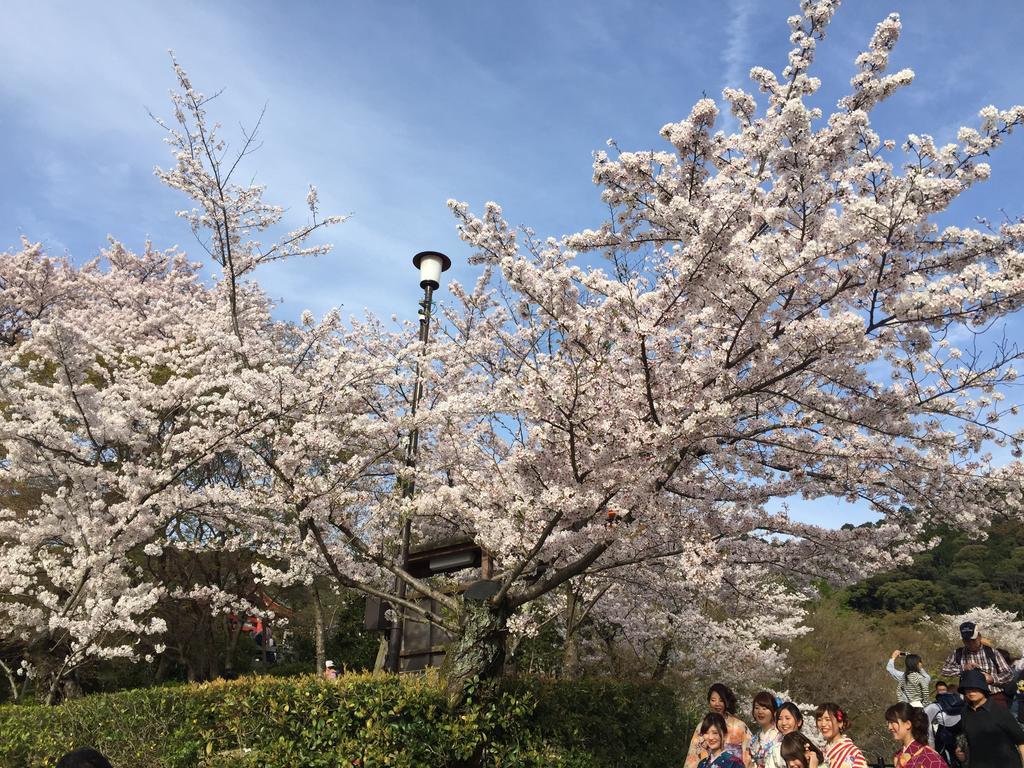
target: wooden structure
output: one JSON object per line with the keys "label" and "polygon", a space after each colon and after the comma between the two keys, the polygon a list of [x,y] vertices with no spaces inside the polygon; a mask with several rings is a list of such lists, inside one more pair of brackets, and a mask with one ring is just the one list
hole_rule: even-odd
{"label": "wooden structure", "polygon": [[[489,579],[493,570],[490,558],[470,537],[426,543],[410,550],[406,568],[411,575],[422,579],[441,574],[448,574],[480,568],[480,578]],[[442,628],[424,620],[407,616],[403,623],[400,669],[404,672],[414,672],[441,665],[450,638]],[[387,632],[391,627],[389,606],[374,598],[367,598],[364,625],[366,629]],[[435,601],[409,593],[414,602],[425,603],[430,611],[438,612],[440,607]],[[454,587],[455,594],[463,591],[469,584],[468,580]]]}

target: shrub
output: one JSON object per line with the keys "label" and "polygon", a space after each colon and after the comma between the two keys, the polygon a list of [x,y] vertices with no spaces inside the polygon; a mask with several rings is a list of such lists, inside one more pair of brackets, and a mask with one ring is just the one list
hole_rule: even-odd
{"label": "shrub", "polygon": [[654,685],[598,680],[563,682],[536,680],[507,681],[482,689],[461,711],[450,712],[437,679],[351,674],[332,682],[311,676],[292,678],[246,677],[235,681],[159,687],[91,696],[55,707],[28,705],[0,707],[0,765],[21,767],[50,766],[67,749],[88,744],[106,753],[118,768],[180,768],[260,765],[264,768],[343,766],[410,768],[429,766],[508,768],[585,768],[611,766],[677,766],[683,755],[689,731],[679,704],[669,689]]}

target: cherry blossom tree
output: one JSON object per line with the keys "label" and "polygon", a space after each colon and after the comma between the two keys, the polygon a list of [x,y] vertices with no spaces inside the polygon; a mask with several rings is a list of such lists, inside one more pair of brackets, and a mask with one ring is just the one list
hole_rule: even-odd
{"label": "cherry blossom tree", "polygon": [[[497,562],[496,593],[481,605],[463,604],[450,672],[454,681],[487,671],[475,649],[490,643],[497,660],[507,618],[565,583],[600,573],[624,583],[641,566],[663,574],[665,583],[725,601],[740,572],[766,581],[822,576],[844,582],[893,563],[925,521],[985,527],[990,511],[984,501],[993,479],[986,443],[1019,450],[1021,436],[1001,429],[1003,386],[1016,377],[1017,349],[998,342],[983,354],[950,342],[1018,309],[1024,287],[1023,224],[1012,220],[988,231],[932,223],[961,193],[990,176],[986,158],[1024,118],[1024,108],[983,108],[979,129],[961,129],[957,142],[939,146],[929,135],[911,136],[900,148],[871,130],[869,111],[912,80],[912,72],[884,72],[901,27],[895,14],[880,22],[847,93],[827,120],[811,102],[821,83],[810,74],[813,55],[839,3],[805,1],[791,21],[793,49],[781,77],[761,67],[750,72],[765,102],[734,88],[723,93],[738,124],[736,132],[715,131],[719,110],[711,99],[700,100],[686,119],[661,129],[672,151],[597,153],[593,173],[613,216],[598,228],[554,240],[510,228],[493,202],[477,217],[462,203],[450,203],[482,275],[473,288],[453,287],[456,299],[428,386],[437,399],[421,421],[432,437],[416,472],[416,513],[424,529],[447,524],[472,532]],[[792,495],[866,501],[881,517],[876,527],[837,531],[795,521],[765,505]],[[755,637],[769,630],[756,610],[747,616]],[[688,616],[679,634],[699,632]]]}
{"label": "cherry blossom tree", "polygon": [[[799,634],[799,592],[814,578],[849,581],[907,559],[925,523],[985,527],[988,495],[1014,473],[992,471],[989,443],[1019,451],[1021,436],[1002,429],[1004,386],[1016,378],[1017,349],[998,343],[985,353],[951,343],[1020,308],[1024,278],[1020,221],[985,230],[937,226],[931,219],[991,172],[984,160],[1024,118],[1024,108],[982,109],[979,129],[961,129],[957,142],[939,146],[930,136],[911,136],[900,148],[871,130],[869,111],[913,79],[909,71],[885,74],[901,26],[895,14],[880,22],[846,94],[828,119],[812,102],[820,84],[809,70],[838,2],[804,2],[791,21],[793,49],[781,77],[761,67],[750,72],[764,100],[734,88],[723,93],[739,128],[715,132],[719,108],[708,98],[661,131],[671,151],[597,153],[593,173],[613,216],[597,228],[558,239],[510,228],[493,202],[477,217],[464,203],[450,203],[482,274],[470,289],[455,284],[442,329],[424,346],[410,330],[386,331],[372,320],[320,334],[308,318],[312,355],[292,372],[308,380],[287,389],[316,393],[263,443],[251,445],[252,483],[245,508],[260,510],[261,579],[286,583],[327,571],[343,586],[357,588],[452,634],[445,670],[454,699],[474,679],[499,673],[511,634],[529,634],[548,621],[560,621],[568,638],[584,616],[603,621],[641,645],[659,638],[662,652],[721,671],[760,648],[766,673],[782,661],[770,644]],[[464,600],[444,579],[417,579],[402,564],[396,535],[408,519],[417,539],[472,535],[495,563],[488,585]],[[881,518],[874,526],[837,530],[792,520],[778,501],[794,495],[865,501]],[[398,437],[416,427],[422,447],[415,463],[405,461]],[[428,397],[414,415],[409,403],[415,375],[421,376]],[[407,585],[407,598],[391,589],[395,578]]]}
{"label": "cherry blossom tree", "polygon": [[978,607],[958,615],[940,615],[932,621],[937,630],[949,638],[951,642],[959,643],[960,639],[959,627],[963,622],[970,621],[976,623],[981,629],[983,637],[991,641],[994,646],[1005,648],[1018,657],[1024,654],[1024,620],[1016,613],[1000,609],[995,606]]}
{"label": "cherry blossom tree", "polygon": [[[165,125],[176,164],[158,176],[197,202],[184,215],[223,275],[208,287],[176,252],[132,255],[115,243],[98,263],[61,278],[70,268],[27,248],[17,291],[0,306],[3,338],[3,471],[13,484],[34,489],[33,501],[0,516],[1,612],[26,644],[67,644],[64,669],[83,653],[132,654],[130,638],[161,631],[148,617],[165,592],[133,565],[133,558],[183,546],[247,551],[262,584],[309,584],[325,575],[450,632],[445,672],[455,701],[471,681],[500,672],[510,637],[559,620],[567,639],[590,619],[666,659],[724,673],[745,662],[772,670],[782,662],[775,644],[801,631],[799,598],[813,579],[851,580],[907,559],[925,522],[983,529],[991,512],[986,500],[1018,475],[991,467],[990,444],[1019,452],[1021,437],[1000,426],[1019,351],[1009,345],[954,342],[1019,309],[1024,284],[1023,223],[1011,221],[985,229],[937,226],[932,219],[991,172],[985,160],[1024,119],[1024,108],[982,109],[980,124],[944,146],[923,134],[897,146],[871,129],[870,110],[913,80],[910,71],[885,74],[900,28],[896,15],[880,22],[845,96],[827,119],[814,103],[820,84],[809,68],[839,3],[806,0],[790,22],[793,48],[781,75],[759,67],[750,72],[761,96],[725,89],[736,131],[717,130],[719,106],[703,98],[685,119],[662,128],[667,150],[596,154],[593,175],[612,214],[604,224],[558,239],[511,228],[494,202],[476,216],[465,203],[450,203],[480,275],[473,287],[457,285],[432,340],[421,344],[413,327],[305,314],[297,325],[277,322],[252,276],[268,260],[322,253],[309,237],[325,224],[310,193],[311,222],[265,248],[258,238],[281,220],[281,210],[263,203],[263,189],[235,184],[236,163],[254,146],[249,132],[233,156],[205,115],[208,103],[180,69],[175,123]],[[470,535],[490,555],[494,573],[466,598],[451,580],[417,578],[403,564],[397,535],[408,520],[417,539]],[[779,501],[795,495],[863,501],[879,514],[878,525],[839,531],[792,519]],[[234,597],[198,585],[193,595],[225,611]],[[184,517],[203,533],[184,541],[171,522]],[[421,446],[413,462],[403,447],[414,428]],[[411,408],[417,382],[426,398]]]}
{"label": "cherry blossom tree", "polygon": [[[985,527],[990,511],[984,499],[1013,472],[993,472],[986,445],[1019,450],[1021,436],[1002,429],[1004,386],[1016,378],[1017,349],[998,343],[984,354],[950,339],[979,336],[987,324],[1019,309],[1024,281],[1020,221],[985,230],[937,226],[931,219],[991,172],[984,160],[1024,118],[1024,108],[982,109],[979,129],[961,129],[957,142],[939,146],[930,136],[911,136],[900,148],[871,130],[869,111],[913,79],[909,71],[885,74],[901,26],[895,14],[880,22],[845,96],[827,119],[812,102],[820,84],[809,70],[838,2],[804,2],[791,21],[793,49],[781,77],[761,67],[750,72],[764,100],[734,88],[724,91],[738,130],[717,132],[718,106],[702,99],[686,119],[661,129],[670,151],[597,153],[593,173],[613,216],[597,228],[558,239],[511,229],[493,202],[477,217],[464,203],[450,203],[482,275],[470,289],[455,283],[442,330],[425,346],[370,322],[353,325],[342,342],[306,367],[317,402],[253,456],[267,477],[253,487],[278,524],[265,528],[263,579],[287,582],[327,569],[341,585],[358,588],[452,634],[445,670],[455,699],[468,681],[500,671],[510,632],[523,636],[559,615],[567,637],[580,617],[601,618],[641,644],[662,637],[667,653],[704,659],[703,668],[723,670],[766,640],[793,637],[801,614],[794,595],[814,578],[847,582],[907,558],[924,523]],[[496,570],[478,599],[461,599],[444,581],[414,578],[400,561],[397,534],[407,519],[419,539],[469,534],[490,554]],[[865,501],[881,518],[877,525],[839,531],[793,520],[777,501],[795,495]],[[422,449],[414,466],[405,462],[394,436],[417,428]],[[428,398],[413,416],[409,403],[416,369]],[[344,386],[317,389],[316,365],[326,365]],[[389,587],[396,576],[411,595],[402,599]],[[781,661],[761,656],[767,671]]]}
{"label": "cherry blossom tree", "polygon": [[155,610],[160,600],[199,600],[213,612],[228,612],[243,599],[204,583],[169,586],[153,576],[162,570],[142,567],[145,558],[159,559],[167,546],[185,553],[215,549],[252,551],[231,511],[248,479],[239,455],[287,417],[291,393],[280,392],[283,375],[307,353],[306,339],[317,336],[272,320],[270,300],[247,278],[258,265],[279,258],[322,254],[329,248],[309,241],[314,232],[341,219],[319,216],[315,189],[309,194],[310,221],[266,248],[255,238],[281,221],[283,210],[262,202],[262,187],[236,185],[232,175],[252,147],[255,132],[245,133],[242,148],[232,156],[203,111],[210,100],[193,89],[184,71],[175,65],[181,90],[173,95],[177,128],[166,127],[177,165],[157,174],[171,186],[186,191],[199,207],[182,213],[224,273],[212,285],[201,281],[199,265],[175,250],[132,253],[115,241],[95,260],[78,269],[28,243],[21,252],[0,257],[0,445],[6,500],[0,507],[0,617],[4,645],[15,648],[23,666],[43,681],[46,700],[56,700],[64,683],[77,668],[95,658],[137,658],[142,637],[156,650],[166,626]]}
{"label": "cherry blossom tree", "polygon": [[[0,610],[6,634],[22,641],[26,660],[50,658],[53,667],[39,671],[49,684],[48,699],[54,700],[61,682],[90,657],[133,656],[135,638],[163,631],[163,623],[148,616],[161,595],[161,586],[139,580],[129,554],[145,545],[183,502],[181,476],[196,464],[195,444],[215,446],[224,424],[199,416],[197,408],[225,372],[223,361],[231,358],[231,348],[210,321],[216,298],[198,283],[195,267],[178,254],[151,251],[136,256],[115,242],[104,254],[105,270],[97,260],[76,271],[45,256],[36,246],[4,259],[23,274],[46,273],[53,277],[44,283],[23,283],[32,289],[56,287],[63,300],[40,313],[18,342],[3,348],[1,395],[6,406],[1,431],[9,480],[35,492],[29,504],[4,509],[0,524],[4,595]],[[26,295],[4,293],[7,305],[39,306],[45,299],[35,289]]]}

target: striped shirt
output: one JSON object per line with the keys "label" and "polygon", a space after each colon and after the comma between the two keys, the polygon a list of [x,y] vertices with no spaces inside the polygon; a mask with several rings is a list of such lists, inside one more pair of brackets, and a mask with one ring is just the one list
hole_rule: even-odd
{"label": "striped shirt", "polygon": [[857,748],[848,736],[840,736],[837,740],[827,745],[825,755],[828,768],[869,768],[863,753]]}
{"label": "striped shirt", "polygon": [[924,702],[928,699],[928,694],[931,678],[925,670],[904,673],[897,670],[893,659],[890,658],[887,663],[887,670],[893,678],[898,681],[897,695],[898,701],[912,703],[916,706],[924,706]]}

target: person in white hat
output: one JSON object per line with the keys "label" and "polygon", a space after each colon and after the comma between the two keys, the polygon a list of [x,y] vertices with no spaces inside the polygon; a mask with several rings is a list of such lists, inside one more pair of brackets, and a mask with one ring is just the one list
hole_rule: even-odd
{"label": "person in white hat", "polygon": [[1002,655],[982,641],[981,629],[975,622],[965,621],[959,626],[963,646],[952,650],[940,672],[946,676],[961,675],[967,671],[976,670],[981,672],[988,686],[988,699],[995,705],[1008,708],[1010,703],[1001,688],[1013,679],[1013,671]]}
{"label": "person in white hat", "polygon": [[337,677],[337,673],[334,662],[331,660],[326,660],[323,675],[326,679],[331,680],[335,680]]}

